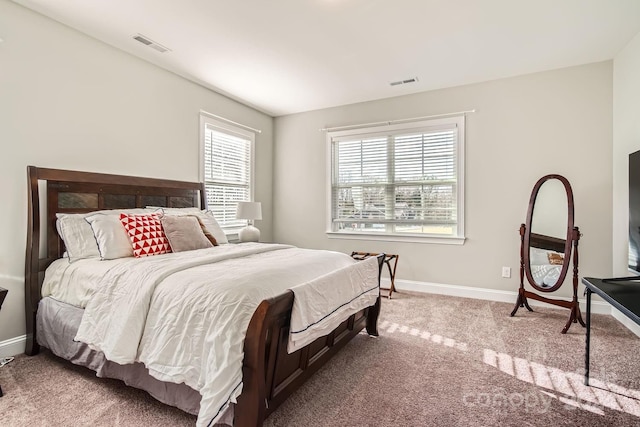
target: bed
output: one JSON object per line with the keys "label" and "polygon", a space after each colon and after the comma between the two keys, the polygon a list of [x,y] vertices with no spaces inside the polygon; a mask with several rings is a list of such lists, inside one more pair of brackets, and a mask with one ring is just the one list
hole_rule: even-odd
{"label": "bed", "polygon": [[[120,216],[138,217],[136,208],[163,217],[175,212],[206,211],[204,184],[198,183],[42,168],[28,166],[28,226],[25,268],[26,354],[37,354],[41,344],[59,356],[97,371],[97,376],[115,378],[146,391],[162,402],[198,415],[198,426],[219,423],[240,426],[257,426],[306,380],[363,329],[375,337],[380,306],[379,282],[383,253],[369,264],[352,260],[348,255],[272,244],[221,244],[211,247],[145,257],[106,257],[72,260],[72,255],[60,237],[58,216],[67,214],[80,215],[120,212]],[[315,308],[318,296],[337,306],[325,314]],[[215,360],[230,360],[222,370]],[[338,304],[341,293],[346,302]],[[130,292],[132,279],[137,286]],[[251,289],[240,288],[236,281]],[[102,241],[96,233],[99,249]],[[219,335],[227,340],[220,344]]]}

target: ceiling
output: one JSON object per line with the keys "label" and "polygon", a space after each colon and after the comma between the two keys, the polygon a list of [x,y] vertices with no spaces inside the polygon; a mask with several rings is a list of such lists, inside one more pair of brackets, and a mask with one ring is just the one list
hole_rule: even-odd
{"label": "ceiling", "polygon": [[[98,39],[273,116],[281,115],[455,86],[611,59],[640,31],[640,0],[181,0],[13,0],[23,5]],[[171,50],[161,53],[133,39],[138,33]],[[392,86],[390,82],[417,78],[417,82]]]}

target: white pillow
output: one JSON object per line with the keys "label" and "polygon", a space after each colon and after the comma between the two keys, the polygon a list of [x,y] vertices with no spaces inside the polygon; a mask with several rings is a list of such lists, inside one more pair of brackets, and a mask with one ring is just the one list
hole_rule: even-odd
{"label": "white pillow", "polygon": [[196,214],[202,212],[200,208],[196,207],[174,208],[161,207],[153,206],[147,206],[146,209],[155,210],[160,210],[166,215],[191,215]]}
{"label": "white pillow", "polygon": [[87,258],[98,258],[100,255],[94,234],[89,224],[85,219],[83,214],[64,214],[58,213],[56,223],[58,233],[64,242],[66,250],[66,254],[70,261]]}
{"label": "white pillow", "polygon": [[218,244],[224,244],[229,243],[225,233],[220,226],[211,211],[199,210],[201,209],[195,207],[181,208],[171,208],[147,206],[147,209],[161,209],[165,215],[177,215],[181,216],[188,215],[197,215],[207,229],[215,238]]}
{"label": "white pillow", "polygon": [[66,253],[70,262],[78,259],[91,258],[100,258],[101,254],[95,234],[91,226],[86,220],[87,217],[99,214],[107,214],[116,216],[118,219],[120,213],[137,214],[149,213],[150,209],[144,208],[130,208],[128,209],[121,209],[103,210],[80,214],[57,213],[56,227],[59,235],[65,243]]}
{"label": "white pillow", "polygon": [[533,247],[532,247],[531,246],[529,254],[529,260],[531,265],[549,265],[548,252],[550,251]]}
{"label": "white pillow", "polygon": [[123,225],[120,220],[119,212],[116,214],[110,214],[100,213],[86,217],[85,220],[89,224],[98,246],[100,258],[104,260],[114,259],[126,257],[134,257],[131,241]]}

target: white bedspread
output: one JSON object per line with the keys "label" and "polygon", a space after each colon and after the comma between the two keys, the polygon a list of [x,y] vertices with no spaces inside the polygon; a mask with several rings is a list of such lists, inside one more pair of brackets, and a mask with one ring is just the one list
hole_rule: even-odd
{"label": "white bedspread", "polygon": [[[236,401],[242,390],[242,369],[244,338],[251,317],[260,302],[290,289],[294,290],[294,309],[289,349],[295,349],[330,331],[346,315],[372,304],[378,296],[378,272],[375,258],[358,263],[343,253],[302,249],[284,245],[253,244],[249,243],[143,258],[131,258],[109,261],[92,261],[101,263],[100,276],[90,288],[84,315],[76,339],[104,353],[108,359],[121,364],[144,362],[152,376],[164,381],[183,382],[202,394],[198,426],[211,425],[229,404]],[[68,272],[77,270],[79,261],[59,268]],[[57,284],[46,289],[65,288]],[[51,274],[59,279],[63,274]]]}

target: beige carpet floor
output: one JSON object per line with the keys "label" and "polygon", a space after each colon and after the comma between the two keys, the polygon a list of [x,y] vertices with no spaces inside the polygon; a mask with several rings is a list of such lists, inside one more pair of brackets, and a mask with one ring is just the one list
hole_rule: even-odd
{"label": "beige carpet floor", "polygon": [[[265,421],[266,426],[605,426],[640,426],[640,340],[610,316],[592,315],[592,387],[584,386],[582,374],[584,369],[584,328],[575,323],[566,335],[559,334],[568,316],[568,310],[534,307],[534,313],[521,309],[514,318],[508,317],[513,305],[478,300],[403,292],[383,301],[379,339],[360,334],[327,365]],[[45,352],[35,357],[19,356],[10,364],[0,369],[0,383],[6,395],[0,399],[0,426],[194,426],[195,417],[159,403],[145,393],[125,386],[120,381],[99,379],[89,370],[74,366]]]}

